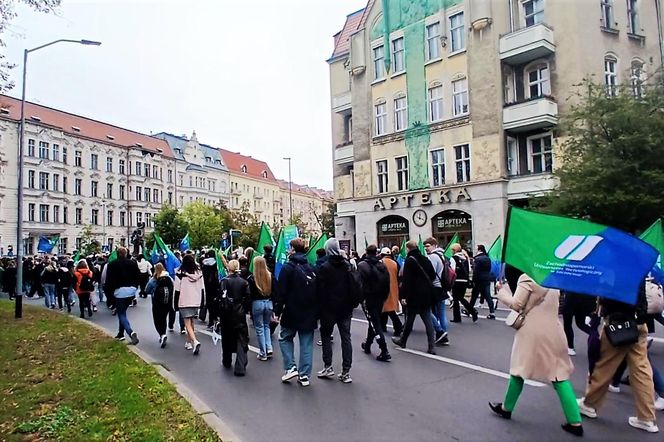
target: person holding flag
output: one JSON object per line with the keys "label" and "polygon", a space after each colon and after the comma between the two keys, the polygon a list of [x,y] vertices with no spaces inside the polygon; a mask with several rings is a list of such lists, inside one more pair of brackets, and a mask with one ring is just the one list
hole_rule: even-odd
{"label": "person holding flag", "polygon": [[477,246],[477,253],[474,258],[473,265],[473,289],[470,304],[474,308],[478,295],[487,302],[489,309],[489,315],[487,315],[487,319],[495,320],[495,306],[491,294],[491,283],[496,280],[491,271],[491,261],[487,254],[485,246],[481,244]]}
{"label": "person holding flag", "polygon": [[450,247],[453,253],[450,265],[455,271],[456,275],[456,279],[452,288],[452,303],[453,319],[449,322],[461,323],[460,303],[465,309],[472,317],[474,323],[478,318],[478,313],[474,306],[466,300],[465,296],[469,284],[470,272],[470,259],[459,243],[453,243]]}

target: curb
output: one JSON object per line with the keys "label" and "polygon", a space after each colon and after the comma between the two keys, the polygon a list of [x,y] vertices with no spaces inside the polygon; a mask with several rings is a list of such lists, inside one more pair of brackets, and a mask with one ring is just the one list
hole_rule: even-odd
{"label": "curb", "polygon": [[[145,352],[134,345],[127,345],[128,349],[135,354],[145,362],[153,366],[161,376],[174,386],[177,392],[193,407],[196,412],[217,434],[223,442],[241,442],[241,439],[235,435],[213,410],[209,405],[208,405],[186,386],[173,374],[166,369],[161,363],[157,361]],[[98,330],[109,336],[111,335],[108,330],[96,323],[76,317],[72,317],[73,320],[78,321]]]}

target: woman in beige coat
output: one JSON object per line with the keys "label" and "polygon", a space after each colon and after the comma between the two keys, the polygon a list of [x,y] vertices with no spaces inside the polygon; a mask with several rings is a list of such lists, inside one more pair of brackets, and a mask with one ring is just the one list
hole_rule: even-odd
{"label": "woman in beige coat", "polygon": [[558,319],[559,290],[545,288],[537,284],[525,273],[519,277],[516,291],[513,297],[509,285],[497,283],[499,300],[514,311],[528,311],[522,327],[516,331],[512,349],[510,368],[510,379],[503,403],[488,403],[492,410],[503,418],[509,419],[524,385],[524,379],[546,380],[551,381],[560,400],[567,422],[561,426],[565,431],[578,436],[583,436],[582,422],[572,385],[569,378],[573,370],[573,365],[567,353],[566,339],[563,328]]}

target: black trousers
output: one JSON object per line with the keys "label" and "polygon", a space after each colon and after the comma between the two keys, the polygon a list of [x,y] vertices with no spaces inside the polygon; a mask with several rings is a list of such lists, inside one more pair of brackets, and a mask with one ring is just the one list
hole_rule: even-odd
{"label": "black trousers", "polygon": [[568,348],[571,349],[575,348],[574,341],[573,321],[575,321],[578,328],[588,335],[591,333],[591,329],[585,322],[586,315],[583,313],[571,311],[570,309],[563,309],[563,321],[565,336],[566,334]]}
{"label": "black trousers", "polygon": [[148,273],[140,273],[139,280],[139,284],[140,290],[139,295],[144,298],[147,297],[145,290],[147,284],[150,278],[150,274]]}
{"label": "black trousers", "polygon": [[91,317],[92,315],[92,311],[90,297],[90,293],[82,293],[78,295],[79,300],[80,316],[83,319],[86,308],[88,312],[88,316]]}
{"label": "black trousers", "polygon": [[155,302],[153,297],[152,304],[152,312],[153,320],[157,333],[161,336],[166,335],[166,330],[167,320],[169,315],[171,311],[170,305],[158,302]]}
{"label": "black trousers", "polygon": [[381,351],[382,352],[387,352],[387,347],[384,335],[384,331],[381,318],[382,310],[382,303],[378,304],[367,303],[365,313],[366,313],[369,324],[367,331],[366,346],[371,346],[375,337]]}
{"label": "black trousers", "polygon": [[38,281],[34,281],[31,286],[31,289],[28,296],[32,297],[37,293],[39,297],[43,297],[45,296],[42,284]]}
{"label": "black trousers", "polygon": [[401,342],[405,345],[412,329],[416,317],[418,314],[424,323],[427,335],[428,346],[428,350],[433,350],[435,342],[434,334],[434,330],[431,318],[431,307],[418,307],[418,308],[410,306],[407,311],[406,320],[401,338]]}
{"label": "black trousers", "polygon": [[[69,287],[60,287],[55,291],[57,291],[57,295],[58,307],[63,310],[63,306],[65,303],[66,304],[68,313],[69,312],[71,312],[71,307],[69,299],[69,295],[70,289]],[[63,298],[64,299],[64,303],[63,305]]]}
{"label": "black trousers", "polygon": [[394,310],[390,312],[382,312],[380,316],[381,318],[381,324],[384,331],[387,331],[387,326],[388,318],[391,319],[393,327],[393,335],[397,336],[401,335],[403,329],[403,325],[398,315]]}
{"label": "black trousers", "polygon": [[322,356],[325,367],[332,366],[333,353],[331,339],[334,326],[336,325],[340,335],[341,340],[342,360],[342,370],[347,373],[350,369],[352,364],[351,320],[352,315],[348,315],[347,317],[339,319],[335,318],[321,318],[321,323],[320,332],[322,344]]}
{"label": "black trousers", "polygon": [[467,292],[468,282],[455,282],[452,289],[452,299],[453,321],[457,322],[461,322],[460,304],[470,313],[476,312],[472,304],[468,302],[465,298],[466,290]]}

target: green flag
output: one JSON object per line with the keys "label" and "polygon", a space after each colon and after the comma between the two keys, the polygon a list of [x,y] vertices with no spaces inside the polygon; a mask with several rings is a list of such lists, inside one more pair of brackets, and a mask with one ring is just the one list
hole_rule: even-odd
{"label": "green flag", "polygon": [[318,239],[315,243],[313,243],[308,252],[306,256],[307,260],[308,260],[309,264],[314,265],[317,259],[316,250],[323,248],[324,244],[326,243],[328,239],[327,235],[324,232]]}
{"label": "green flag", "polygon": [[77,252],[73,258],[74,262],[77,263],[80,259],[80,252],[78,249]]}
{"label": "green flag", "polygon": [[427,254],[422,240],[421,235],[419,235],[418,246],[419,251],[424,255],[426,256]]}
{"label": "green flag", "polygon": [[453,236],[445,249],[444,254],[447,258],[451,258],[454,254],[451,248],[451,245],[455,243],[459,243],[459,237],[457,232]]}
{"label": "green flag", "polygon": [[227,276],[225,268],[221,256],[222,252],[221,249],[217,249],[219,250],[215,250],[215,257],[218,271],[218,275],[219,279],[220,279]]}
{"label": "green flag", "polygon": [[659,254],[657,261],[657,264],[661,269],[662,267],[661,259],[664,254],[664,237],[662,227],[662,223],[661,219],[656,220],[639,238],[645,242],[651,245],[658,250]]}
{"label": "green flag", "polygon": [[256,256],[262,256],[264,253],[263,247],[267,245],[271,245],[274,247],[275,242],[270,227],[264,222],[262,222],[261,225],[258,242],[255,250],[254,255],[251,260],[249,266],[249,271],[253,273],[254,266],[253,259]]}
{"label": "green flag", "polygon": [[491,267],[493,276],[497,279],[501,276],[501,271],[502,264],[501,260],[502,256],[502,248],[503,246],[502,237],[499,235],[494,241],[487,253],[487,254],[491,261]]}
{"label": "green flag", "polygon": [[117,248],[113,250],[113,251],[110,255],[108,259],[108,263],[115,261],[118,257],[117,250]]}
{"label": "green flag", "polygon": [[399,257],[403,258],[404,260],[407,256],[407,252],[406,243],[407,243],[406,239],[403,239],[402,242],[399,253]]}
{"label": "green flag", "polygon": [[365,247],[365,251],[368,246],[369,245],[367,240],[366,237],[365,235],[364,239]]}
{"label": "green flag", "polygon": [[298,230],[296,225],[287,225],[282,228],[278,237],[275,255],[275,277],[278,279],[283,264],[286,263],[291,240],[298,237]]}

